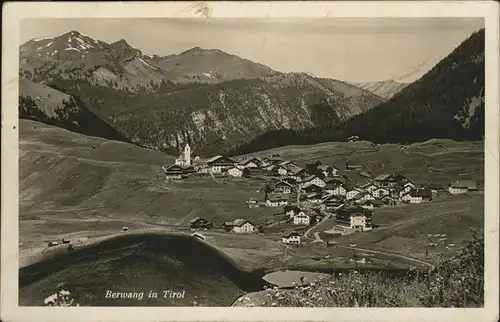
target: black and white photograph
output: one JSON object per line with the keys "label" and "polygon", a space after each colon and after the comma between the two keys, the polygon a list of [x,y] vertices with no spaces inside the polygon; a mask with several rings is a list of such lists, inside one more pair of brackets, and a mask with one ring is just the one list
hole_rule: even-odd
{"label": "black and white photograph", "polygon": [[[29,17],[18,20],[16,103],[1,107],[18,114],[14,124],[18,184],[16,219],[17,253],[18,307],[175,307],[364,308],[486,308],[485,287],[498,296],[498,278],[485,283],[486,194],[498,199],[498,178],[489,176],[484,161],[493,157],[493,175],[498,175],[498,147],[486,147],[488,125],[495,136],[498,119],[488,124],[487,110],[499,108],[485,99],[488,86],[485,50],[488,31],[484,16],[415,16],[351,17],[325,15],[321,17],[251,16],[212,16],[212,4],[185,3],[195,17]],[[498,229],[498,205],[493,205],[489,229]]]}

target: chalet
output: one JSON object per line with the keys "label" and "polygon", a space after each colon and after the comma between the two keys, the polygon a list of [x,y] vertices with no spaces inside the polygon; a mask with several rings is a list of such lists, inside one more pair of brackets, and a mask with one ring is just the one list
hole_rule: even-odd
{"label": "chalet", "polygon": [[285,215],[291,217],[289,218],[293,218],[296,215],[301,213],[302,212],[303,212],[301,208],[297,206],[289,205],[288,205],[284,207],[284,209]]}
{"label": "chalet", "polygon": [[286,178],[281,179],[281,181],[291,185],[295,185],[297,182],[294,178],[288,177],[284,177]]}
{"label": "chalet", "polygon": [[307,193],[311,193],[315,192],[318,193],[322,192],[322,188],[319,186],[313,183],[309,183],[302,185],[300,189],[302,190],[300,191]]}
{"label": "chalet", "polygon": [[355,188],[355,189],[348,190],[346,193],[346,199],[351,200],[349,199],[353,199],[360,193],[365,192],[365,190],[359,188]]}
{"label": "chalet", "polygon": [[336,218],[337,225],[348,229],[352,229],[356,231],[368,231],[372,229],[372,211],[368,209],[364,209],[360,207],[345,207],[337,211]]}
{"label": "chalet", "polygon": [[323,197],[322,199],[322,203],[328,208],[336,208],[340,206],[344,203],[343,198],[342,198],[337,195],[333,194],[329,194],[329,195]]}
{"label": "chalet", "polygon": [[209,229],[213,228],[213,223],[203,218],[199,217],[194,217],[190,222],[190,228],[193,229],[198,229],[200,228],[205,229]]}
{"label": "chalet", "polygon": [[375,207],[375,203],[374,205],[373,200],[369,200],[363,199],[362,200],[358,200],[356,201],[356,205],[358,205],[363,208],[366,209],[373,209]]}
{"label": "chalet", "polygon": [[256,231],[255,227],[252,223],[247,220],[243,219],[237,219],[232,222],[226,222],[224,225],[226,230],[231,231],[237,233],[251,233]]}
{"label": "chalet", "polygon": [[324,180],[315,175],[311,175],[311,176],[304,178],[302,182],[308,184],[306,183],[311,183],[316,185],[322,188],[325,187],[326,184]]}
{"label": "chalet", "polygon": [[477,190],[477,185],[475,181],[456,180],[458,181],[453,181],[449,184],[448,189],[449,193],[452,194],[459,194],[466,193],[470,191],[474,191]]}
{"label": "chalet", "polygon": [[345,196],[347,192],[347,189],[343,186],[345,185],[334,182],[328,181],[326,184],[325,188],[324,186],[325,192],[340,196]]}
{"label": "chalet", "polygon": [[292,185],[282,181],[276,183],[273,188],[273,193],[288,194],[292,193],[293,192],[293,188]]}
{"label": "chalet", "polygon": [[232,166],[227,170],[227,174],[230,176],[235,177],[242,177],[243,175],[243,170],[234,166]]}
{"label": "chalet", "polygon": [[168,167],[163,166],[163,169],[165,173],[165,178],[168,180],[178,180],[185,179],[187,176],[185,171],[185,167],[184,167],[180,165],[172,165]]}
{"label": "chalet", "polygon": [[57,241],[49,241],[47,245],[49,246],[47,247],[51,247],[59,245],[59,242]]}
{"label": "chalet", "polygon": [[377,198],[381,198],[385,196],[389,196],[390,195],[390,191],[388,189],[381,187],[379,188],[377,188],[371,191],[367,190],[367,191],[372,193],[373,196]]}
{"label": "chalet", "polygon": [[355,195],[354,198],[357,202],[365,200],[374,200],[376,199],[371,193],[367,191],[363,191],[358,194]]}
{"label": "chalet", "polygon": [[282,242],[285,244],[300,244],[301,240],[300,234],[294,231],[290,231],[292,232],[287,232],[283,234],[282,238]]}
{"label": "chalet", "polygon": [[194,232],[191,236],[192,236],[196,238],[200,238],[198,239],[204,240],[205,238],[206,237],[202,234],[198,232]]}
{"label": "chalet", "polygon": [[324,177],[333,177],[338,175],[339,171],[336,167],[328,165],[321,165],[317,168],[323,173]]}
{"label": "chalet", "polygon": [[386,197],[382,197],[381,201],[382,201],[384,205],[392,206],[397,204],[396,200],[393,197],[389,196],[384,196]]}
{"label": "chalet", "polygon": [[355,170],[359,170],[363,167],[362,166],[358,165],[355,165],[349,164],[349,161],[346,161],[345,171],[346,169],[346,171]]}
{"label": "chalet", "polygon": [[310,223],[310,216],[306,214],[303,212],[301,212],[293,217],[293,224],[296,225],[304,225],[308,226]]}
{"label": "chalet", "polygon": [[285,206],[289,204],[289,202],[287,198],[280,196],[268,196],[268,197],[265,202],[266,202],[266,206],[270,207],[274,207]]}
{"label": "chalet", "polygon": [[401,198],[402,201],[410,203],[419,203],[432,200],[432,191],[427,189],[412,189],[411,191],[403,195]]}
{"label": "chalet", "polygon": [[372,193],[378,188],[378,186],[374,184],[370,181],[360,186],[360,188],[369,192]]}
{"label": "chalet", "polygon": [[309,175],[307,171],[304,169],[300,169],[289,176],[297,181],[302,181],[302,179],[307,177]]}
{"label": "chalet", "polygon": [[279,176],[286,176],[289,172],[290,171],[285,168],[286,167],[281,166],[277,166],[275,169],[275,170]]}
{"label": "chalet", "polygon": [[359,136],[351,136],[347,139],[348,141],[349,142],[355,142],[359,141]]}
{"label": "chalet", "polygon": [[255,198],[250,198],[247,202],[248,207],[251,208],[258,208],[259,206],[259,204]]}
{"label": "chalet", "polygon": [[263,169],[259,167],[255,168],[247,168],[248,177],[249,176],[263,176],[267,175],[268,172]]}
{"label": "chalet", "polygon": [[289,173],[294,173],[302,169],[298,166],[298,165],[291,161],[290,162],[286,161],[289,162],[284,165],[285,164],[279,164],[283,167],[287,169]]}
{"label": "chalet", "polygon": [[246,168],[256,168],[260,166],[261,165],[261,161],[259,159],[255,158],[251,158],[246,160],[245,160],[239,163],[242,166]]}
{"label": "chalet", "polygon": [[403,176],[399,174],[390,173],[386,173],[378,176],[374,178],[374,182],[377,186],[382,187],[393,187],[397,185],[398,184],[403,184],[409,181],[408,180],[408,179]]}
{"label": "chalet", "polygon": [[444,190],[443,189],[442,185],[435,183],[429,183],[431,182],[421,185],[421,188],[426,189],[427,189],[431,190],[433,194],[437,194],[440,190]]}
{"label": "chalet", "polygon": [[414,189],[416,189],[416,185],[413,183],[409,181],[404,183],[396,185],[396,189],[399,191],[399,195],[400,197]]}
{"label": "chalet", "polygon": [[273,164],[269,164],[261,167],[263,168],[261,169],[265,169],[264,170],[269,172],[270,171],[275,171],[277,168],[277,166]]}
{"label": "chalet", "polygon": [[309,194],[308,193],[305,197],[304,195],[304,199],[313,204],[317,204],[322,202],[322,198],[321,194],[314,192]]}
{"label": "chalet", "polygon": [[206,162],[210,172],[215,174],[219,174],[224,172],[228,169],[232,167],[236,164],[236,162],[229,158],[224,156],[219,155],[210,159]]}

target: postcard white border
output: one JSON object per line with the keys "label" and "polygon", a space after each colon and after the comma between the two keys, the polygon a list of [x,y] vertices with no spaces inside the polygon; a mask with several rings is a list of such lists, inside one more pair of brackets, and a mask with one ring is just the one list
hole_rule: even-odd
{"label": "postcard white border", "polygon": [[379,309],[363,308],[173,308],[130,307],[52,308],[18,307],[18,110],[18,57],[20,20],[26,18],[165,18],[169,17],[186,18],[200,18],[195,2],[172,2],[168,3],[140,2],[70,2],[66,3],[34,2],[11,2],[4,4],[3,16],[2,59],[2,158],[1,297],[1,319],[8,321],[90,321],[144,321],[156,320],[173,321],[322,321],[387,321],[391,320],[416,321],[469,321],[473,320],[490,321],[498,320],[498,308],[499,298],[498,281],[499,271],[498,236],[499,192],[498,188],[499,172],[499,25],[498,3],[491,1],[416,1],[305,2],[206,2],[210,9],[210,17],[389,17],[484,17],[486,29],[486,78],[485,195],[485,234],[486,252],[485,275],[485,307],[478,309],[383,308]]}

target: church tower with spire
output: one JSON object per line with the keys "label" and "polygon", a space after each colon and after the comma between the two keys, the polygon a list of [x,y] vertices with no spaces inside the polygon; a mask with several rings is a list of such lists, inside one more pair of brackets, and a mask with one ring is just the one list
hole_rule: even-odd
{"label": "church tower with spire", "polygon": [[190,144],[186,144],[185,148],[184,149],[184,160],[186,165],[191,165],[191,149],[189,145]]}

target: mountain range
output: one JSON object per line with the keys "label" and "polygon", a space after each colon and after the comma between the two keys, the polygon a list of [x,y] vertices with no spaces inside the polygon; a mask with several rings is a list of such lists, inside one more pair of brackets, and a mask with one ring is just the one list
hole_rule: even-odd
{"label": "mountain range", "polygon": [[[298,130],[341,123],[354,116],[367,111],[383,102],[383,98],[368,91],[338,80],[317,78],[303,73],[280,73],[268,67],[216,49],[204,49],[196,47],[178,54],[163,56],[143,54],[141,50],[132,47],[124,39],[109,44],[74,31],[59,36],[31,40],[20,46],[20,79],[25,85],[29,82],[36,83],[70,96],[78,109],[89,111],[99,117],[105,125],[114,128],[119,135],[142,146],[174,152],[189,142],[200,156],[223,152],[250,141],[259,135],[272,131],[287,129]],[[39,96],[36,91],[30,92],[34,86],[24,86],[22,105],[36,106],[41,111],[57,110],[65,104],[45,100],[43,105],[25,99]],[[25,112],[22,117],[39,119],[31,116],[26,111],[34,111],[33,107],[27,108],[20,106]],[[71,120],[73,124],[79,122],[78,118]]]}
{"label": "mountain range", "polygon": [[485,62],[484,58],[485,48],[484,28],[474,33],[418,80],[406,86],[388,100],[369,110],[354,116],[343,122],[300,130],[283,130],[271,131],[233,149],[229,154],[243,154],[293,144],[313,144],[330,141],[344,141],[351,136],[357,136],[361,139],[377,143],[409,143],[420,142],[435,138],[444,138],[456,140],[484,140],[485,104]]}

